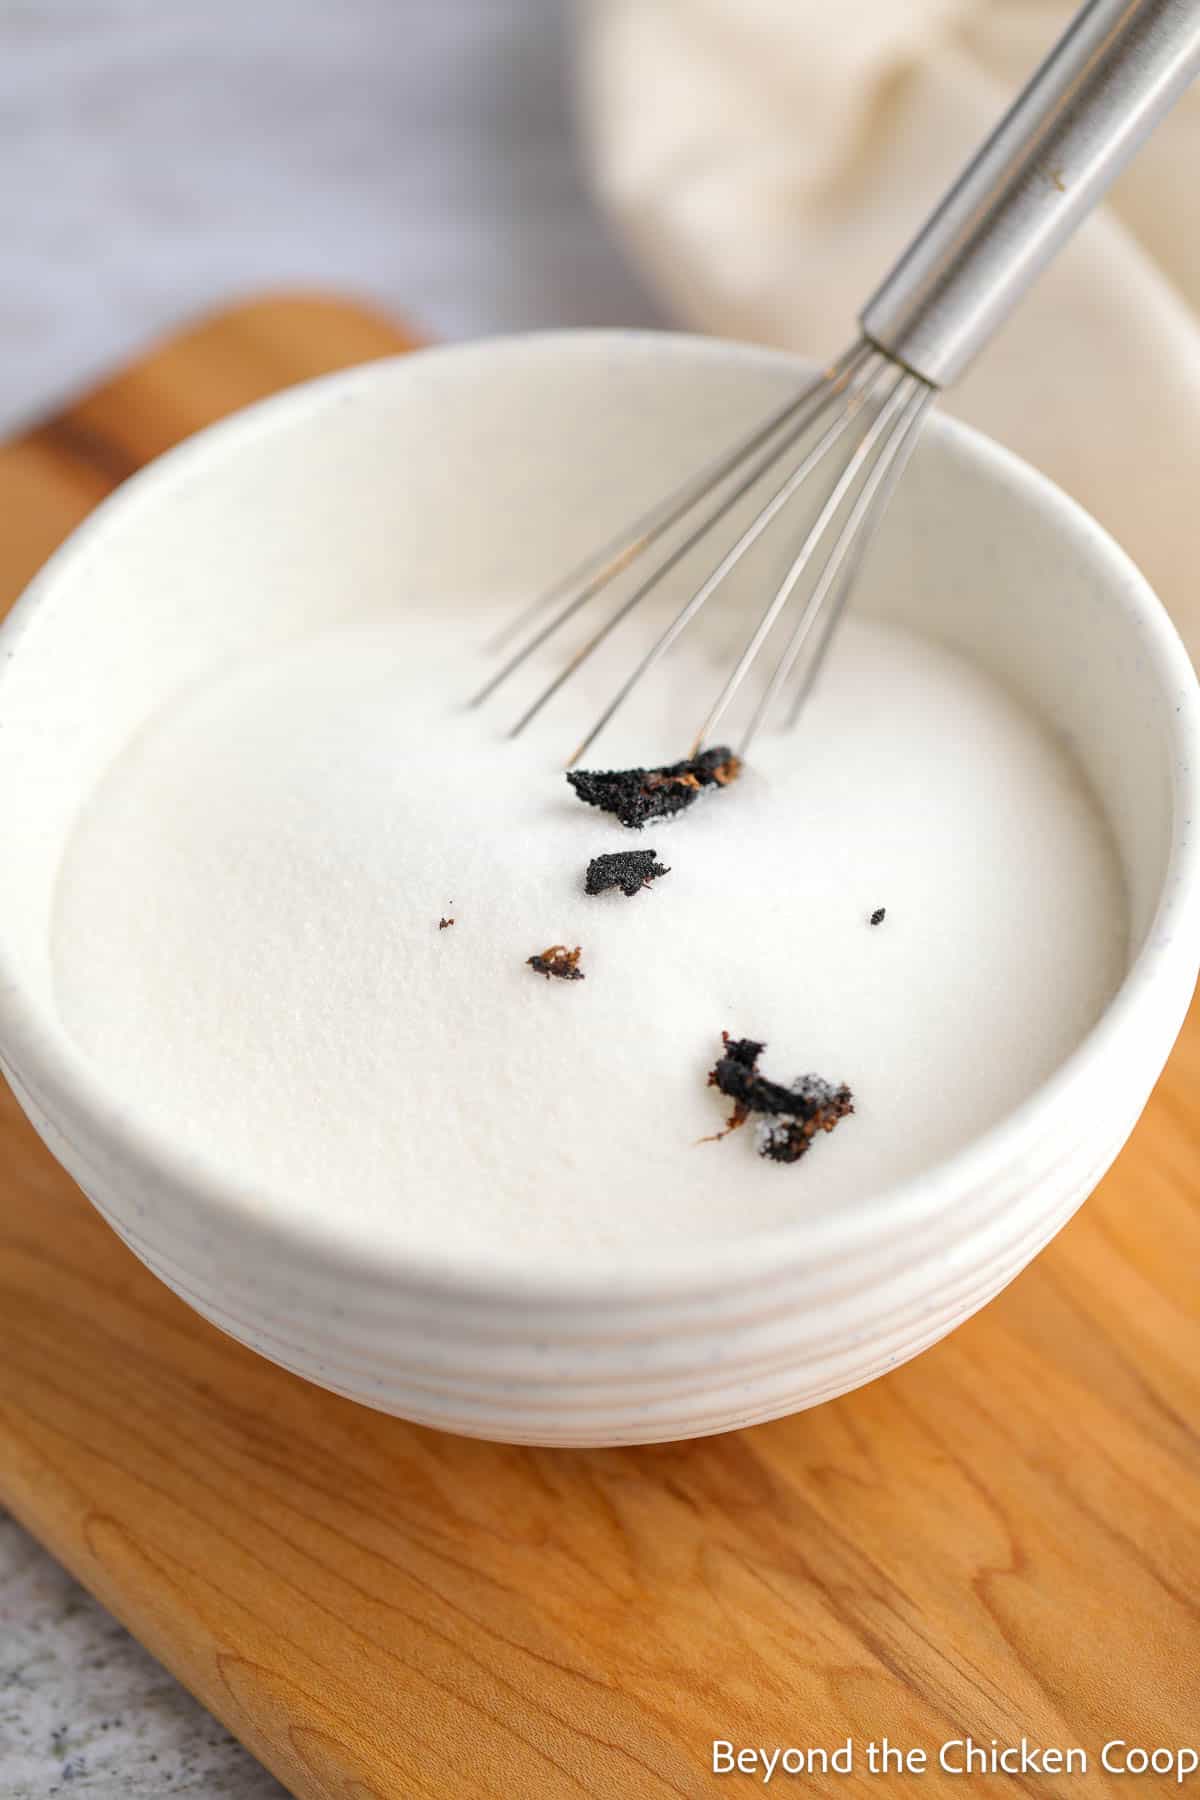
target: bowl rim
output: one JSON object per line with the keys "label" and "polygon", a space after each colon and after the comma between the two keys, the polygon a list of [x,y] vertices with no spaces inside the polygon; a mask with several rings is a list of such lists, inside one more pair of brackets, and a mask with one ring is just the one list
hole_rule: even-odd
{"label": "bowl rim", "polygon": [[[532,1262],[518,1252],[420,1248],[344,1228],[353,1215],[288,1212],[286,1195],[231,1179],[205,1153],[180,1149],[166,1130],[145,1118],[70,1037],[55,1010],[26,989],[7,945],[0,905],[0,1070],[12,1073],[70,1147],[76,1140],[104,1143],[152,1186],[165,1183],[195,1211],[238,1232],[260,1234],[331,1271],[390,1288],[468,1296],[485,1303],[561,1300],[573,1305],[689,1298],[763,1280],[832,1255],[847,1259],[929,1222],[965,1193],[1001,1177],[1050,1116],[1085,1091],[1127,1042],[1150,1031],[1167,1053],[1186,1009],[1200,954],[1200,751],[1200,689],[1190,659],[1166,610],[1129,556],[1083,508],[1039,471],[983,434],[935,410],[924,426],[990,479],[1014,486],[1104,570],[1106,591],[1138,614],[1146,663],[1172,712],[1166,719],[1176,762],[1170,851],[1155,913],[1137,956],[1097,1021],[1049,1077],[992,1126],[923,1171],[863,1196],[850,1215],[840,1213],[726,1239],[647,1243],[632,1267],[626,1251]],[[115,522],[173,486],[213,470],[236,444],[316,418],[384,382],[401,382],[433,361],[487,362],[499,356],[655,354],[811,373],[813,362],[792,352],[681,332],[559,329],[497,336],[404,352],[297,384],[205,427],[143,467],[96,507],[37,572],[0,625],[0,722],[5,670],[40,611],[80,559]]]}

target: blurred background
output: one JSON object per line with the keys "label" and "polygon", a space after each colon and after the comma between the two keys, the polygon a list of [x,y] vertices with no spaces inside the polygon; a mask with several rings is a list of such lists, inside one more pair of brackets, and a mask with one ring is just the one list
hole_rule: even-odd
{"label": "blurred background", "polygon": [[[857,309],[942,189],[1067,22],[1072,0],[742,0],[178,0],[0,0],[0,433],[40,413],[177,321],[262,289],[318,286],[375,301],[432,338],[454,338],[543,326],[681,324],[829,356],[849,338]],[[1170,604],[1194,652],[1200,641],[1190,514],[1200,446],[1200,98],[1193,90],[947,404],[1046,470],[1116,533]]]}
{"label": "blurred background", "polygon": [[39,412],[144,344],[148,336],[217,302],[260,290],[315,285],[358,295],[404,315],[428,336],[461,337],[554,324],[648,324],[662,316],[622,255],[586,180],[572,112],[574,15],[568,0],[220,0],[160,6],[145,0],[0,0],[0,432]]}
{"label": "blurred background", "polygon": [[[368,299],[435,339],[552,325],[687,325],[829,355],[850,336],[855,310],[945,183],[1068,18],[1065,0],[569,0],[0,0],[0,438],[42,415],[182,320],[255,292],[313,287]],[[1192,518],[1200,456],[1200,107],[1192,94],[950,404],[1029,457],[1088,505],[1144,565],[1196,652],[1200,639]],[[7,1800],[170,1793],[263,1800],[283,1792],[9,1520],[0,1519],[0,1790]]]}

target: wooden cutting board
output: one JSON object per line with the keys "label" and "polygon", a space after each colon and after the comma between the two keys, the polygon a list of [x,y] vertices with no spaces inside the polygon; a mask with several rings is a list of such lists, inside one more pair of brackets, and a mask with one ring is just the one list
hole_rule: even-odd
{"label": "wooden cutting board", "polygon": [[[549,1800],[761,1790],[761,1775],[711,1773],[713,1739],[766,1747],[855,1744],[856,1770],[876,1792],[1085,1794],[1179,1792],[1168,1778],[1104,1775],[1096,1760],[1108,1738],[1164,1747],[1200,1742],[1200,1015],[1198,1011],[1118,1168],[1055,1244],[982,1315],[912,1364],[843,1400],[767,1427],[679,1446],[585,1453],[503,1448],[440,1436],[364,1410],[279,1371],[205,1325],[130,1256],[41,1147],[6,1090],[0,1100],[0,1499],[300,1797],[441,1796]],[[0,603],[7,605],[55,543],[122,477],[197,426],[289,382],[406,346],[398,328],[355,307],[321,298],[280,298],[238,308],[189,331],[0,453]],[[974,1782],[937,1771],[938,1746],[968,1736],[1085,1749],[1090,1773]],[[883,1737],[930,1753],[928,1773],[869,1778],[865,1745]],[[772,1790],[836,1794],[859,1782],[775,1775]]]}

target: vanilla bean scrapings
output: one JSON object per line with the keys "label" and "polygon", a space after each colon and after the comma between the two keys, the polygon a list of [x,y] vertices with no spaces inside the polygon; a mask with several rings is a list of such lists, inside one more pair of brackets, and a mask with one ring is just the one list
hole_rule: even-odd
{"label": "vanilla bean scrapings", "polygon": [[649,888],[653,880],[670,872],[669,867],[656,862],[654,850],[633,850],[602,854],[592,859],[588,866],[585,881],[585,892],[590,895],[596,895],[615,887],[620,888],[626,896],[632,896],[644,888]]}
{"label": "vanilla bean scrapings", "polygon": [[623,826],[641,830],[650,819],[669,817],[689,807],[706,787],[723,788],[737,779],[743,765],[727,746],[717,746],[675,764],[653,769],[638,768],[621,771],[568,771],[567,778],[581,801],[613,813]]}
{"label": "vanilla bean scrapings", "polygon": [[720,1138],[743,1125],[753,1112],[763,1115],[758,1134],[758,1154],[778,1162],[793,1163],[806,1153],[817,1131],[830,1132],[840,1119],[853,1112],[853,1096],[846,1085],[833,1085],[819,1076],[805,1075],[787,1087],[764,1076],[758,1071],[758,1060],[766,1046],[757,1040],[735,1039],[722,1032],[723,1049],[707,1080],[735,1104]]}
{"label": "vanilla bean scrapings", "polygon": [[565,980],[582,980],[586,978],[583,971],[578,968],[582,947],[570,949],[562,945],[554,945],[527,959],[528,966],[549,979],[553,977]]}

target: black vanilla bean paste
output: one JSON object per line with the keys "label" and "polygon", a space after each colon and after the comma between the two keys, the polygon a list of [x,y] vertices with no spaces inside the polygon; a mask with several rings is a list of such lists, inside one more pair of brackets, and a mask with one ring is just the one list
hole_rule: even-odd
{"label": "black vanilla bean paste", "polygon": [[611,888],[620,888],[626,896],[632,896],[651,885],[653,880],[670,872],[669,867],[656,862],[654,850],[629,850],[599,855],[589,862],[585,880],[585,892],[589,895],[597,895]]}
{"label": "black vanilla bean paste", "polygon": [[854,1111],[851,1089],[809,1074],[787,1087],[764,1076],[758,1071],[758,1061],[766,1045],[754,1039],[733,1039],[723,1031],[721,1055],[709,1074],[708,1081],[735,1104],[724,1130],[716,1135],[717,1139],[742,1126],[753,1112],[762,1115],[758,1153],[771,1160],[789,1164],[799,1160],[808,1150],[817,1131],[830,1132],[840,1119]]}
{"label": "black vanilla bean paste", "polygon": [[621,771],[567,771],[567,778],[581,801],[612,813],[623,826],[641,830],[649,820],[670,817],[689,807],[706,787],[722,788],[736,780],[742,769],[741,761],[725,746],[716,746],[694,757],[655,769],[638,768]]}

